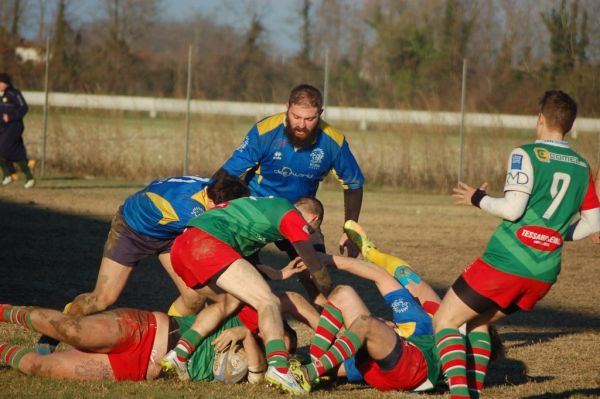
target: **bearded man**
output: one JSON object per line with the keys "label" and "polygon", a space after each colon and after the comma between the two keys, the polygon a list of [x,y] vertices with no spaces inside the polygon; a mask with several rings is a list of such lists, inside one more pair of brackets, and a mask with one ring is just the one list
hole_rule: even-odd
{"label": "bearded man", "polygon": [[[294,204],[300,197],[315,197],[320,182],[332,171],[344,190],[345,220],[358,220],[362,203],[364,178],[357,162],[344,136],[340,131],[321,119],[323,108],[323,100],[319,89],[307,84],[302,84],[292,89],[289,96],[286,111],[266,118],[252,126],[240,145],[213,178],[226,174],[243,177],[248,183],[251,195],[258,197],[271,196],[283,197]],[[347,250],[349,256],[356,257],[360,252],[344,232],[339,240],[340,254]],[[277,246],[292,258],[297,256],[289,242],[277,242]],[[318,231],[312,236],[316,249],[324,251],[322,234]],[[312,290],[310,282],[301,278],[301,281],[311,296],[317,292]]]}

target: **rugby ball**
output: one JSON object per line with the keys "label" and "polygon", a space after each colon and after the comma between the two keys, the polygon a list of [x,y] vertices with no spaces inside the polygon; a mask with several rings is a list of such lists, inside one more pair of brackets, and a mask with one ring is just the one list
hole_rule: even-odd
{"label": "rugby ball", "polygon": [[233,384],[239,382],[247,375],[248,369],[247,357],[243,349],[241,349],[236,352],[230,351],[228,348],[225,352],[216,352],[213,364],[213,374],[215,380],[228,384]]}

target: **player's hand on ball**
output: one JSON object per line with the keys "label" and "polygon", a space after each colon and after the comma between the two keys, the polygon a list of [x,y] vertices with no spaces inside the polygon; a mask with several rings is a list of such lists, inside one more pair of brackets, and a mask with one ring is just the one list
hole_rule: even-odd
{"label": "player's hand on ball", "polygon": [[248,330],[244,327],[235,327],[226,330],[221,333],[218,337],[214,339],[212,343],[216,352],[222,352],[230,348],[234,347],[236,343],[244,339]]}

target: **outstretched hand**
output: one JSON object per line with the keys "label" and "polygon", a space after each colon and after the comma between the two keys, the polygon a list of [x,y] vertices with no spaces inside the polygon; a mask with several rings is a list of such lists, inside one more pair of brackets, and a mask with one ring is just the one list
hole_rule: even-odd
{"label": "outstretched hand", "polygon": [[[459,187],[453,188],[453,193],[452,195],[455,199],[455,204],[460,205],[472,206],[471,198],[477,189],[461,181],[458,183]],[[479,187],[479,190],[486,191],[489,183],[485,182]]]}
{"label": "outstretched hand", "polygon": [[285,267],[281,269],[281,279],[284,280],[290,278],[290,277],[307,269],[306,265],[304,263],[300,257],[296,257],[296,258],[290,261]]}

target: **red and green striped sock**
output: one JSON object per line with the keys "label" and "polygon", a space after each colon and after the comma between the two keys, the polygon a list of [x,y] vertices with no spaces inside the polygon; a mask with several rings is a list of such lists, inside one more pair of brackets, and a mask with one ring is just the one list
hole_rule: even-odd
{"label": "red and green striped sock", "polygon": [[489,362],[491,354],[491,340],[489,332],[475,331],[467,334],[467,373],[469,390],[472,398],[479,398],[483,387],[485,378],[487,371],[487,366]]}
{"label": "red and green striped sock", "polygon": [[458,329],[448,328],[436,333],[435,338],[439,356],[442,363],[442,369],[448,379],[448,383],[452,399],[469,399],[470,397],[467,383],[466,368],[466,351],[464,338],[460,333]]}
{"label": "red and green striped sock", "polygon": [[330,349],[326,352],[318,359],[312,362],[306,366],[307,371],[311,380],[314,380],[340,364],[344,361],[355,355],[362,345],[362,343],[358,336],[353,332],[347,329],[333,344]]}
{"label": "red and green striped sock", "polygon": [[192,329],[190,329],[183,333],[174,349],[177,355],[178,360],[182,362],[186,362],[203,340],[203,337],[199,333]]}
{"label": "red and green striped sock", "polygon": [[288,363],[289,354],[285,346],[283,339],[274,339],[266,343],[266,354],[268,367],[273,367],[279,372],[283,374],[287,374],[289,370],[289,361]]}
{"label": "red and green striped sock", "polygon": [[315,361],[321,357],[330,347],[335,339],[337,334],[342,326],[343,320],[341,311],[332,302],[328,302],[324,305],[317,328],[309,349],[311,361]]}
{"label": "red and green striped sock", "polygon": [[28,353],[33,352],[33,350],[16,345],[11,346],[7,343],[0,343],[0,364],[8,365],[14,369],[18,369],[19,364],[23,357]]}
{"label": "red and green striped sock", "polygon": [[0,305],[0,321],[15,324],[19,324],[31,330],[35,330],[32,325],[31,320],[31,315],[32,308],[17,306],[4,305]]}

